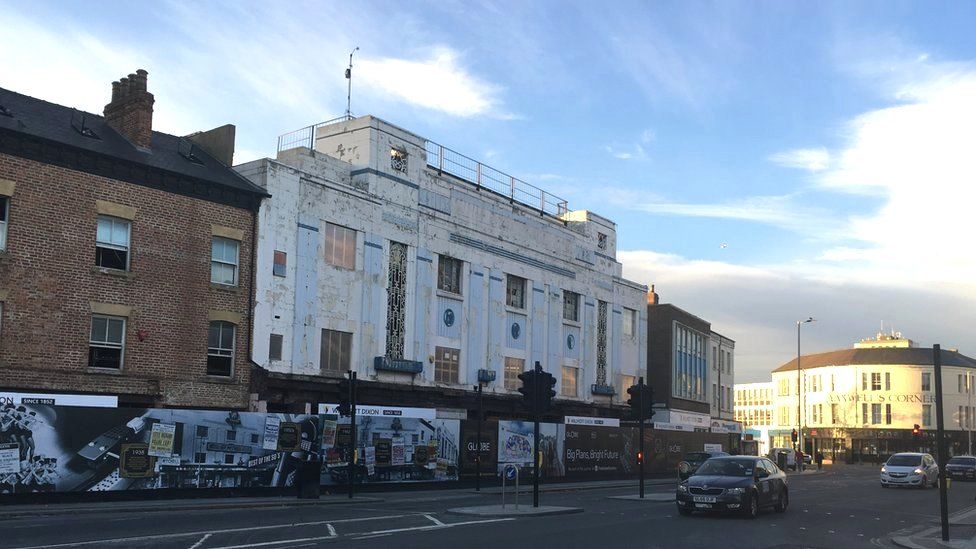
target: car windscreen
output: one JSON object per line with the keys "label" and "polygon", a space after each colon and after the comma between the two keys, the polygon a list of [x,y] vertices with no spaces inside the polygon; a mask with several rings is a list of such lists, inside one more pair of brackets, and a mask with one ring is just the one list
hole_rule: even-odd
{"label": "car windscreen", "polygon": [[731,459],[710,459],[703,464],[697,471],[696,475],[712,475],[725,476],[748,477],[753,475],[754,467],[757,461],[742,459],[743,460]]}
{"label": "car windscreen", "polygon": [[887,461],[887,465],[892,466],[916,466],[920,465],[921,461],[921,457],[917,456],[899,455],[894,455]]}
{"label": "car windscreen", "polygon": [[685,459],[687,461],[694,461],[699,462],[707,460],[711,457],[708,453],[700,452],[690,453],[686,454]]}
{"label": "car windscreen", "polygon": [[976,466],[976,458],[952,457],[948,462],[949,465],[959,465]]}

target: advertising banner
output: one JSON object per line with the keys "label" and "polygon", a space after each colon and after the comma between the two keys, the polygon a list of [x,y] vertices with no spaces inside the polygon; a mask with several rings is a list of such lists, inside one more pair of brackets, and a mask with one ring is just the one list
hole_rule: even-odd
{"label": "advertising banner", "polygon": [[[516,464],[528,472],[534,462],[533,456],[534,428],[533,422],[521,421],[498,421],[498,434],[497,471],[501,474],[507,464]],[[543,476],[558,477],[566,475],[563,459],[564,426],[561,424],[541,423],[540,428],[539,450],[542,455],[542,462],[540,472]]]}
{"label": "advertising banner", "polygon": [[585,425],[567,425],[565,435],[565,460],[567,476],[591,475],[595,473],[618,474],[624,471],[623,437],[619,429],[614,429]]}
{"label": "advertising banner", "polygon": [[335,445],[338,423],[335,416],[325,415],[322,421],[323,426],[322,445],[326,447],[333,446]]}
{"label": "advertising banner", "polygon": [[47,405],[97,407],[105,407],[114,408],[118,406],[118,396],[54,394],[32,393],[4,392],[0,391],[0,406],[10,404],[15,406],[24,405]]}
{"label": "advertising banner", "polygon": [[139,443],[133,444],[123,444],[121,448],[119,470],[119,476],[122,478],[145,478],[153,476],[155,467],[154,458],[148,454],[149,448],[147,444]]}
{"label": "advertising banner", "polygon": [[280,422],[278,429],[278,439],[277,450],[292,452],[301,450],[301,431],[299,425],[293,422]]}
{"label": "advertising banner", "polygon": [[263,444],[263,448],[266,450],[278,450],[278,442],[279,430],[281,422],[280,418],[273,416],[268,416],[265,421]]}
{"label": "advertising banner", "polygon": [[565,425],[586,425],[593,426],[616,427],[620,427],[620,420],[615,418],[584,417],[578,416],[565,416],[564,421]]}
{"label": "advertising banner", "polygon": [[[498,455],[496,448],[498,441],[498,421],[482,423],[481,448],[481,469],[482,475],[494,475],[498,469],[497,464]],[[477,421],[463,421],[462,426],[462,440],[461,465],[462,473],[466,475],[474,475],[476,470],[475,459],[477,455]]]}
{"label": "advertising banner", "polygon": [[375,447],[371,446],[364,447],[364,459],[368,474],[371,475],[375,474],[375,469],[377,461]]}
{"label": "advertising banner", "polygon": [[405,445],[403,437],[393,437],[391,440],[391,465],[396,466],[401,466],[405,464]]}
{"label": "advertising banner", "polygon": [[172,424],[156,423],[152,426],[148,451],[150,456],[159,457],[168,457],[173,453],[173,449],[176,430],[176,426]]}
{"label": "advertising banner", "polygon": [[[437,418],[437,409],[428,408],[391,407],[387,406],[363,405],[357,404],[356,409],[356,413],[357,417],[373,417],[392,418],[396,417],[407,418],[415,418],[431,421]],[[318,413],[338,415],[338,404],[319,404],[318,409]]]}
{"label": "advertising banner", "polygon": [[16,474],[20,472],[20,448],[18,443],[0,443],[0,475],[5,475]]}

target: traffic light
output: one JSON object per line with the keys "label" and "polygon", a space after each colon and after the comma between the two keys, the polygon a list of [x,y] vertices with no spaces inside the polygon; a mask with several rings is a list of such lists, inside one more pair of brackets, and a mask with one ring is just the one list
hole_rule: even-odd
{"label": "traffic light", "polygon": [[791,438],[792,442],[796,443],[798,440],[798,434],[796,429],[793,429],[791,433]]}
{"label": "traffic light", "polygon": [[650,419],[653,415],[653,389],[647,385],[641,382],[628,388],[627,392],[630,397],[627,402],[631,409],[630,414],[632,419],[637,420],[643,419],[645,420]]}
{"label": "traffic light", "polygon": [[529,410],[535,413],[542,413],[550,410],[552,398],[557,394],[553,388],[556,383],[556,379],[550,374],[542,370],[541,364],[537,361],[533,369],[522,373],[518,375],[518,379],[522,382],[522,386],[517,391],[523,395],[523,402]]}
{"label": "traffic light", "polygon": [[539,375],[537,379],[539,386],[539,405],[538,409],[539,413],[548,411],[551,408],[552,400],[556,395],[554,388],[557,380],[550,373],[541,371],[541,366],[537,362],[537,371]]}
{"label": "traffic light", "polygon": [[912,434],[915,439],[919,438],[921,434],[921,430],[919,424],[914,424],[912,431]]}
{"label": "traffic light", "polygon": [[534,370],[525,371],[518,375],[518,378],[521,382],[521,387],[518,388],[518,392],[523,395],[523,402],[528,409],[535,411],[535,397],[538,378],[538,373]]}
{"label": "traffic light", "polygon": [[643,452],[639,451],[637,454],[637,462],[638,464],[642,464],[643,462]]}
{"label": "traffic light", "polygon": [[338,389],[339,393],[337,410],[340,415],[346,417],[351,416],[351,384],[349,379],[343,378],[338,381]]}

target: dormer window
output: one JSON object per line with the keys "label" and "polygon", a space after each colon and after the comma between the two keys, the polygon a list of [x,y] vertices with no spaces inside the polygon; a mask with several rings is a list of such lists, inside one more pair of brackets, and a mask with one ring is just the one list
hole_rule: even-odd
{"label": "dormer window", "polygon": [[405,149],[396,147],[390,149],[391,161],[391,169],[398,172],[407,173],[407,153]]}

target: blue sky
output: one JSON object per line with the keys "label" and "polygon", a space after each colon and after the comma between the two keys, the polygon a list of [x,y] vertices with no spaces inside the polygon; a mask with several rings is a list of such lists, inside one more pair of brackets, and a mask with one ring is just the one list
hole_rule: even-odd
{"label": "blue sky", "polygon": [[150,90],[156,95],[155,129],[183,135],[229,122],[238,125],[237,162],[273,155],[278,134],[342,114],[345,108],[344,68],[354,47],[353,113],[374,114],[567,198],[572,208],[591,209],[618,222],[618,246],[627,277],[655,286],[663,298],[712,321],[715,329],[737,340],[738,379],[759,380],[794,353],[794,321],[812,315],[821,321],[805,330],[805,348],[814,351],[844,347],[877,331],[883,321],[926,345],[937,342],[976,356],[973,338],[976,268],[971,246],[976,114],[976,40],[971,31],[976,4],[961,2],[491,2],[221,3],[1,2],[6,30],[0,38],[0,86],[98,113],[108,100],[111,81],[138,68],[148,69]]}

